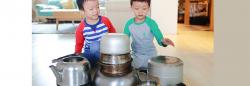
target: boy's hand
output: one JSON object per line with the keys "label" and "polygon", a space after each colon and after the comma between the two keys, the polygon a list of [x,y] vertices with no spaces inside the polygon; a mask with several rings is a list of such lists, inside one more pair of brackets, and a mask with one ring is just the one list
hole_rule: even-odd
{"label": "boy's hand", "polygon": [[75,56],[80,56],[82,54],[80,53],[74,53]]}
{"label": "boy's hand", "polygon": [[173,41],[167,38],[163,38],[162,41],[163,44],[166,45],[170,45],[174,47],[175,46]]}

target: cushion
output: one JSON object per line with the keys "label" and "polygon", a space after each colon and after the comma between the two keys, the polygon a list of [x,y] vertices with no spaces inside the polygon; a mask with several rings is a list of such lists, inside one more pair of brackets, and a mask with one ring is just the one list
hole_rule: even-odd
{"label": "cushion", "polygon": [[59,2],[62,0],[48,0],[48,5],[53,5],[59,7],[59,9],[63,9],[63,7],[61,3]]}
{"label": "cushion", "polygon": [[75,0],[62,0],[61,3],[64,9],[77,9],[77,6],[75,6]]}

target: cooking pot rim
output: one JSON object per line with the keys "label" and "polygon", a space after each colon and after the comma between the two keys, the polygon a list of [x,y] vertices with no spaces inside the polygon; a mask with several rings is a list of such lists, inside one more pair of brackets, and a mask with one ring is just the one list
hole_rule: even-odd
{"label": "cooking pot rim", "polygon": [[130,63],[130,65],[133,60],[132,57],[129,61],[121,64],[109,64],[103,63],[99,60],[97,63],[101,65],[102,67],[102,65],[107,66],[122,65]]}
{"label": "cooking pot rim", "polygon": [[[157,56],[152,58],[148,60],[148,63],[154,65],[158,65],[167,66],[165,65],[172,66],[178,66],[183,65],[183,61],[179,58],[172,56],[167,56],[159,55],[161,56]],[[156,62],[161,60],[158,59],[164,58],[164,59],[165,61],[166,59],[165,58],[168,58],[169,57],[174,58],[178,61],[174,62],[174,64],[170,63],[160,62]],[[156,60],[156,58],[157,58],[157,59]]]}

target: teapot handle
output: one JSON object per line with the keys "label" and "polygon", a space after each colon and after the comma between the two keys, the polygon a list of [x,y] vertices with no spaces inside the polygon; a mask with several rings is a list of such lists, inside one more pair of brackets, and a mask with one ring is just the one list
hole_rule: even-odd
{"label": "teapot handle", "polygon": [[[67,55],[60,57],[56,59],[53,59],[52,62],[53,63],[61,61],[63,59],[68,58],[72,56],[79,56],[74,54],[70,54],[68,55]],[[80,53],[80,55],[81,55],[81,54]]]}

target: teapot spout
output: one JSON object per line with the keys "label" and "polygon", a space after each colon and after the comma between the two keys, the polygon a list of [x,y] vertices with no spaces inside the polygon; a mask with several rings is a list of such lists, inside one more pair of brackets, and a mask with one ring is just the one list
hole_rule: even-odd
{"label": "teapot spout", "polygon": [[49,66],[53,72],[57,80],[61,80],[60,75],[55,66],[54,65],[50,65],[52,66]]}

